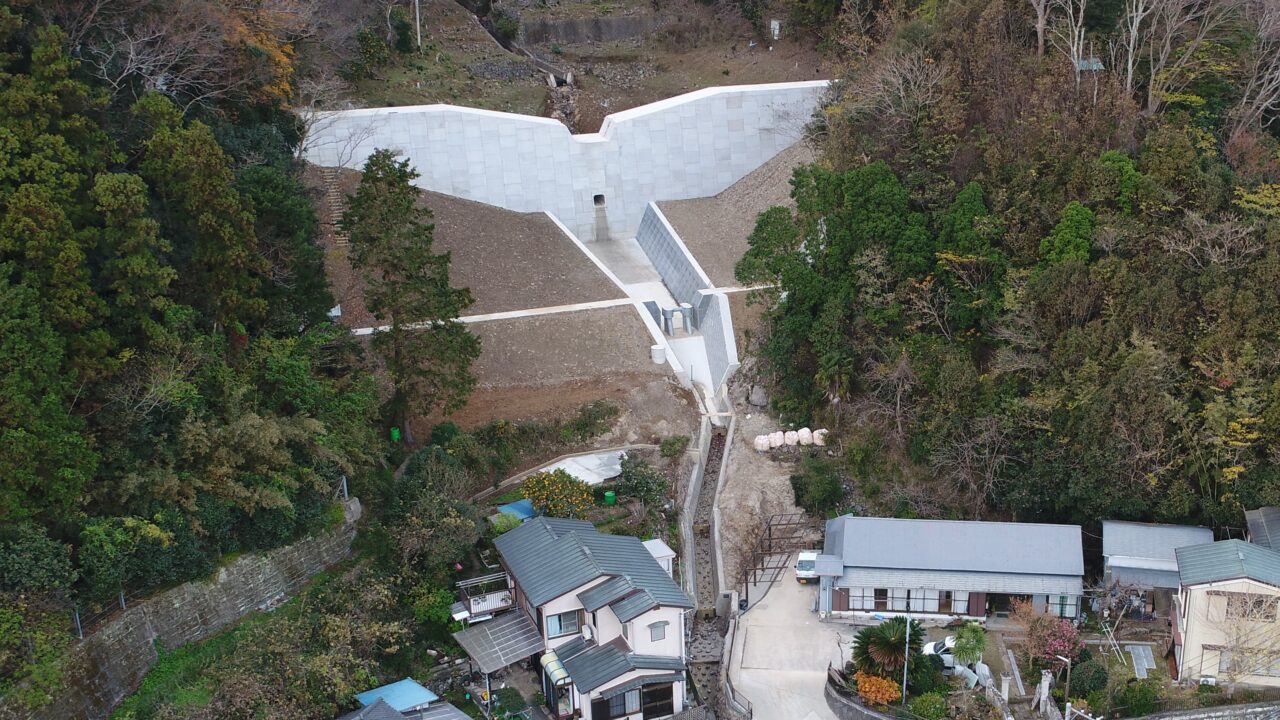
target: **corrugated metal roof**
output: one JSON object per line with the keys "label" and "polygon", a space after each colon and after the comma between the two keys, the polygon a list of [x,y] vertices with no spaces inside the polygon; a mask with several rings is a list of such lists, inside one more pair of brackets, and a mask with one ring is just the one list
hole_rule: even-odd
{"label": "corrugated metal roof", "polygon": [[503,614],[494,619],[469,627],[452,635],[484,673],[490,673],[533,655],[544,648],[544,642],[537,626],[523,610],[518,609]]}
{"label": "corrugated metal roof", "polygon": [[642,591],[613,602],[609,604],[619,621],[625,623],[660,605],[659,601],[648,591]]}
{"label": "corrugated metal roof", "polygon": [[450,703],[434,703],[425,710],[417,714],[416,720],[471,720],[471,717]]}
{"label": "corrugated metal roof", "polygon": [[1019,573],[978,573],[967,571],[900,570],[873,568],[847,568],[836,584],[841,587],[928,589],[940,589],[957,591],[1020,594],[1034,594],[1078,596],[1082,594],[1082,578],[1077,576],[1043,575]]}
{"label": "corrugated metal roof", "polygon": [[[1171,570],[1176,567],[1175,548],[1214,542],[1212,530],[1203,527],[1129,522],[1108,520],[1103,522],[1103,557],[1145,558],[1169,561]],[[1130,567],[1141,567],[1133,563],[1121,562]]]}
{"label": "corrugated metal roof", "polygon": [[338,720],[407,720],[406,716],[393,708],[381,699],[377,699],[374,703],[353,712],[341,716]]}
{"label": "corrugated metal roof", "polygon": [[535,606],[540,606],[601,576],[626,576],[635,587],[647,591],[661,605],[690,608],[694,604],[650,554],[638,539],[633,537],[601,534],[587,521],[538,517],[496,538],[495,544],[516,581]]}
{"label": "corrugated metal roof", "polygon": [[1183,585],[1194,585],[1234,579],[1249,578],[1280,588],[1280,553],[1261,546],[1233,539],[1207,544],[1178,548],[1176,552],[1180,580]]}
{"label": "corrugated metal roof", "polygon": [[629,672],[636,670],[685,670],[685,665],[682,659],[675,657],[629,654],[613,643],[589,648],[566,657],[562,648],[557,648],[556,653],[579,692],[587,693]]}
{"label": "corrugated metal roof", "polygon": [[1042,575],[1081,576],[1084,570],[1081,529],[1074,525],[878,518],[844,516],[828,521],[826,554],[840,554],[845,567],[915,570],[935,570]]}
{"label": "corrugated metal roof", "polygon": [[1273,550],[1280,550],[1280,508],[1274,507],[1264,507],[1247,511],[1245,514],[1251,542]]}
{"label": "corrugated metal roof", "polygon": [[628,577],[620,576],[611,579],[603,583],[578,594],[578,598],[587,612],[593,612],[637,590]]}
{"label": "corrugated metal roof", "polygon": [[399,681],[357,694],[356,699],[363,705],[371,705],[381,700],[396,710],[403,711],[424,706],[439,699],[437,695],[410,678],[406,678]]}
{"label": "corrugated metal roof", "polygon": [[843,572],[843,561],[839,556],[835,555],[819,554],[816,559],[815,566],[815,571],[818,576],[840,576]]}
{"label": "corrugated metal roof", "polygon": [[1139,588],[1151,588],[1174,589],[1179,587],[1179,575],[1176,568],[1172,571],[1118,566],[1112,566],[1110,570],[1112,580],[1122,585],[1133,586]]}

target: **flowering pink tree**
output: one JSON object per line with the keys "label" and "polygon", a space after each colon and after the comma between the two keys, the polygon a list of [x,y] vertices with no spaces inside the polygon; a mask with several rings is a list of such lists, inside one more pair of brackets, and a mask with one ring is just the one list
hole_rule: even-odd
{"label": "flowering pink tree", "polygon": [[1059,656],[1074,660],[1078,657],[1083,647],[1083,642],[1076,627],[1068,620],[1047,615],[1041,615],[1033,620],[1028,630],[1028,647],[1033,657],[1040,658],[1056,670],[1060,670],[1064,663],[1058,659]]}

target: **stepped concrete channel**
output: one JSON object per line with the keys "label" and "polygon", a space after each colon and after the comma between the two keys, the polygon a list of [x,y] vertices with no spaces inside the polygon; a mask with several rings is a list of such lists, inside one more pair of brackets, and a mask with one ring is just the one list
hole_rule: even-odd
{"label": "stepped concrete channel", "polygon": [[718,478],[724,457],[726,433],[717,427],[713,431],[695,506],[693,520],[696,610],[689,649],[690,658],[689,665],[691,675],[700,700],[707,705],[716,707],[720,692],[720,667],[727,624],[717,614],[718,593],[715,542],[712,525]]}

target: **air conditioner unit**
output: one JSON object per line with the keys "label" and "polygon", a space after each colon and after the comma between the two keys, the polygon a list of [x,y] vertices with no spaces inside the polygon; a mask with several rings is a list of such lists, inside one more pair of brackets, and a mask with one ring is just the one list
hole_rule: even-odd
{"label": "air conditioner unit", "polygon": [[1201,685],[1216,686],[1217,682],[1216,677],[1208,676],[1199,678],[1199,684]]}

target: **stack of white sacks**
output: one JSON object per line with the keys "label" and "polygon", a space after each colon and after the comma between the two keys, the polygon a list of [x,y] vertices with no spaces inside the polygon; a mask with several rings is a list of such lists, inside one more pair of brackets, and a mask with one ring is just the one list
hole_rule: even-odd
{"label": "stack of white sacks", "polygon": [[810,445],[825,446],[825,441],[828,429],[811,430],[806,427],[798,430],[783,431],[779,430],[769,434],[759,435],[754,438],[753,445],[756,451],[763,452],[786,445],[790,446],[801,445],[806,446]]}

